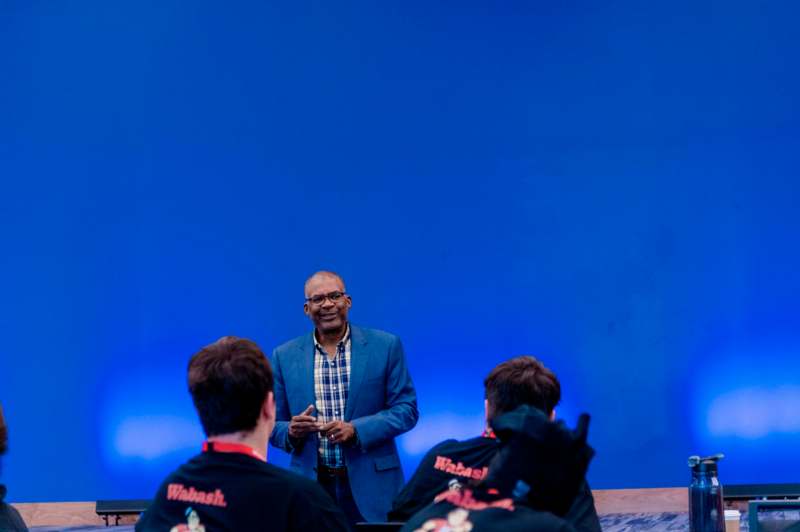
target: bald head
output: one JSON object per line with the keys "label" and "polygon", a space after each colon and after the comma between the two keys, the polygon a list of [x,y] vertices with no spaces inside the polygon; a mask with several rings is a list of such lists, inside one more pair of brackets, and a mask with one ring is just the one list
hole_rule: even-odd
{"label": "bald head", "polygon": [[324,271],[319,271],[313,274],[305,281],[304,290],[305,297],[310,297],[310,287],[320,281],[333,281],[339,284],[341,292],[346,292],[345,284],[341,276],[334,272],[322,270]]}

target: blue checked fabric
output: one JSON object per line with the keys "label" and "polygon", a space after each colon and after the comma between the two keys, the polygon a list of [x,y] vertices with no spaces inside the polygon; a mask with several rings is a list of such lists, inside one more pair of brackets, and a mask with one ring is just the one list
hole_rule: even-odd
{"label": "blue checked fabric", "polygon": [[[329,357],[317,341],[314,333],[315,354],[314,365],[314,382],[317,416],[317,421],[323,423],[338,420],[343,420],[349,391],[351,346],[350,332],[349,325],[345,335],[337,345],[337,351],[333,358]],[[345,465],[342,450],[340,444],[332,444],[325,438],[320,437],[319,442],[319,462],[328,467],[340,467]]]}

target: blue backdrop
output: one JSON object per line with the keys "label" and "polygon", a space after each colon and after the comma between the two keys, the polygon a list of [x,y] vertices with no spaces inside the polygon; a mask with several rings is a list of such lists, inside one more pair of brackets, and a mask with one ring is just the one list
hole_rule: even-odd
{"label": "blue backdrop", "polygon": [[589,476],[594,488],[685,485],[688,454],[725,452],[722,482],[798,481],[800,417],[798,195],[800,147],[797,3],[752,1],[602,2],[406,2],[400,3],[107,1],[66,2],[9,0],[0,2],[0,215],[2,295],[0,299],[0,394],[13,438],[2,476],[12,501],[150,498],[163,475],[198,449],[202,436],[184,385],[187,360],[198,348],[227,333],[252,338],[267,350],[311,328],[302,312],[302,282],[316,268],[339,270],[353,295],[352,321],[401,335],[419,395],[421,423],[399,442],[408,475],[429,446],[448,436],[473,436],[482,429],[482,378],[495,364],[516,354],[535,354],[559,374],[565,392],[559,415],[572,424],[582,410],[593,414],[590,439],[598,451]]}

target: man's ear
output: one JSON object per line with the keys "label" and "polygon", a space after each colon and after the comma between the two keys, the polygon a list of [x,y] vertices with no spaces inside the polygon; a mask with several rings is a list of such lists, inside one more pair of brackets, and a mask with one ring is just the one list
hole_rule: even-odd
{"label": "man's ear", "polygon": [[550,421],[554,421],[556,416],[556,412],[555,408],[553,408],[550,413],[549,418]]}
{"label": "man's ear", "polygon": [[274,420],[276,416],[276,406],[273,392],[269,391],[265,399],[264,403],[262,407],[262,413],[267,420]]}
{"label": "man's ear", "polygon": [[309,307],[308,303],[304,303],[303,308],[303,312],[304,310],[305,315],[309,316]]}

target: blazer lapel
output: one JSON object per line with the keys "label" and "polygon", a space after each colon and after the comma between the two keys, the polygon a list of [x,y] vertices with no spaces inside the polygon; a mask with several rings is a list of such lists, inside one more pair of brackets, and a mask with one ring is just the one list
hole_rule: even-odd
{"label": "blazer lapel", "polygon": [[314,343],[311,336],[307,335],[306,340],[300,345],[296,354],[298,360],[297,369],[298,373],[294,381],[300,386],[299,395],[302,399],[299,411],[291,413],[296,416],[310,404],[315,405],[314,376]]}
{"label": "blazer lapel", "polygon": [[352,420],[355,407],[367,367],[369,358],[369,352],[367,348],[367,341],[362,330],[351,325],[351,338],[350,379],[348,396],[345,414],[345,420]]}

